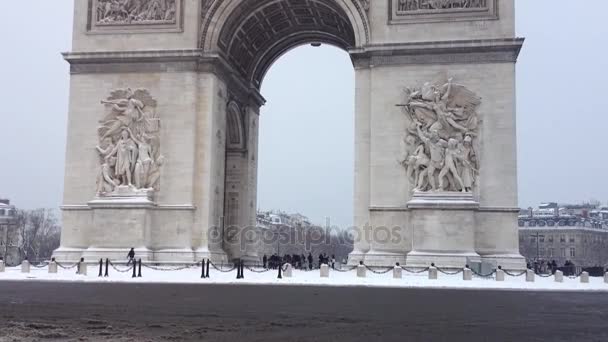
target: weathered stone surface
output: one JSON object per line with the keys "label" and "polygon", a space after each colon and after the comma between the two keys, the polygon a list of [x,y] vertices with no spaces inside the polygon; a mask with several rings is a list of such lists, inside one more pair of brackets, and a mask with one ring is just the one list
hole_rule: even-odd
{"label": "weathered stone surface", "polygon": [[589,283],[589,273],[587,272],[582,272],[580,276],[580,282],[583,283]]}
{"label": "weathered stone surface", "polygon": [[327,264],[322,264],[320,268],[320,277],[329,277],[330,268],[329,267]]}
{"label": "weathered stone surface", "polygon": [[500,281],[501,282],[505,280],[505,272],[501,269],[497,269],[496,272],[496,278],[495,276],[496,281]]}
{"label": "weathered stone surface", "polygon": [[58,273],[58,266],[56,262],[55,261],[51,261],[48,266],[48,273],[50,274],[54,274]]}
{"label": "weathered stone surface", "polygon": [[563,281],[563,272],[559,270],[556,270],[554,276],[554,278],[555,282],[562,283]]}
{"label": "weathered stone surface", "polygon": [[5,264],[3,260],[0,260],[0,273],[5,272]]}
{"label": "weathered stone surface", "polygon": [[438,279],[438,272],[436,267],[432,266],[431,266],[428,271],[428,279],[434,280]]}
{"label": "weathered stone surface", "polygon": [[473,274],[471,269],[468,268],[464,268],[463,271],[463,280],[466,281],[471,281],[472,279]]}
{"label": "weathered stone surface", "polygon": [[30,268],[31,266],[28,260],[24,260],[21,265],[21,272],[24,273],[30,273]]}
{"label": "weathered stone surface", "polygon": [[293,275],[293,268],[291,264],[287,263],[282,267],[284,267],[283,276],[286,277],[291,278]]}
{"label": "weathered stone surface", "polygon": [[367,269],[366,268],[364,265],[358,265],[357,268],[357,273],[356,271],[357,277],[364,278],[366,277],[366,273]]}
{"label": "weathered stone surface", "polygon": [[533,270],[528,269],[527,271],[526,269],[526,276],[525,274],[526,280],[526,282],[534,282],[535,280],[535,274]]}
{"label": "weathered stone surface", "polygon": [[395,266],[393,269],[393,278],[396,279],[402,279],[403,269],[403,268],[399,266]]}

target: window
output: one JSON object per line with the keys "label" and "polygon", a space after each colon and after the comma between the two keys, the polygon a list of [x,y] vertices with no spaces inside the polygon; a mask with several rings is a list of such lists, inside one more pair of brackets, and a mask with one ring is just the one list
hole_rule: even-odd
{"label": "window", "polygon": [[546,236],[543,235],[539,236],[539,241],[542,243],[546,242],[545,241],[545,237]]}
{"label": "window", "polygon": [[552,248],[550,248],[548,249],[549,253],[549,257],[553,257],[554,255],[554,249]]}
{"label": "window", "polygon": [[576,248],[572,247],[570,249],[570,257],[573,258],[576,256],[575,249]]}
{"label": "window", "polygon": [[569,241],[570,243],[574,243],[575,242],[575,238],[572,234],[570,237],[569,235]]}
{"label": "window", "polygon": [[0,216],[5,216],[6,214],[6,210],[4,209],[0,209]]}
{"label": "window", "polygon": [[566,257],[566,253],[565,248],[561,248],[560,251],[561,258],[562,257],[566,258],[564,257]]}
{"label": "window", "polygon": [[531,238],[531,243],[536,243],[536,238],[537,237],[533,236]]}
{"label": "window", "polygon": [[548,240],[551,244],[554,240],[553,235],[549,235],[548,238]]}
{"label": "window", "polygon": [[561,234],[560,237],[560,242],[565,243],[566,241],[566,239],[565,234]]}

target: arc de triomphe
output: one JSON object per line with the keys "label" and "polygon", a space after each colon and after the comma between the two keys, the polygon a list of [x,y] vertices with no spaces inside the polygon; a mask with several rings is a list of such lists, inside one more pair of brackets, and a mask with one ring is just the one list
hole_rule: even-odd
{"label": "arc de triomphe", "polygon": [[267,69],[286,51],[302,44],[317,43],[332,44],[349,52],[355,71],[355,159],[354,224],[358,229],[351,264],[363,260],[370,265],[390,265],[397,261],[414,266],[438,265],[460,267],[474,258],[494,261],[506,268],[523,268],[524,260],[518,253],[515,106],[515,63],[524,40],[515,37],[513,0],[75,0],[73,51],[64,55],[71,67],[71,81],[61,247],[54,253],[57,260],[124,258],[128,248],[135,247],[139,258],[161,262],[186,262],[208,257],[216,260],[258,258],[251,228],[255,224],[259,112],[265,100],[259,90]]}

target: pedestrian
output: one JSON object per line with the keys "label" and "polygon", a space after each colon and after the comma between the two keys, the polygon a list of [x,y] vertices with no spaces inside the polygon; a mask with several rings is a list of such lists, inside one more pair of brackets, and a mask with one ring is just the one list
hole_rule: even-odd
{"label": "pedestrian", "polygon": [[134,248],[131,248],[127,256],[128,262],[127,261],[127,266],[131,264],[133,262],[134,264],[135,254]]}
{"label": "pedestrian", "polygon": [[264,254],[263,257],[262,262],[263,260],[263,268],[266,269],[267,267],[267,263],[268,259],[266,254]]}
{"label": "pedestrian", "polygon": [[313,266],[313,258],[311,253],[309,251],[308,260],[309,266],[309,270],[312,270]]}
{"label": "pedestrian", "polygon": [[335,255],[332,254],[331,265],[332,269],[336,270],[335,269],[335,264],[336,262]]}

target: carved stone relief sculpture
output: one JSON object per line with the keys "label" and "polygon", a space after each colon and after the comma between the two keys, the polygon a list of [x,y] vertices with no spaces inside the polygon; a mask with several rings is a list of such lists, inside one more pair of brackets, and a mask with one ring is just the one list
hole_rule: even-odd
{"label": "carved stone relief sculpture", "polygon": [[482,100],[474,93],[462,85],[454,83],[451,78],[442,77],[434,82],[428,82],[419,88],[405,90],[405,103],[401,105],[409,123],[404,140],[405,144],[405,155],[401,163],[405,168],[407,176],[414,191],[426,192],[430,191],[467,192],[472,192],[476,184],[478,169],[478,158],[475,147],[478,142],[479,126],[480,122],[477,110]]}
{"label": "carved stone relief sculpture", "polygon": [[467,21],[472,20],[487,20],[498,19],[497,0],[388,0],[391,7],[389,22],[395,24],[422,22]]}
{"label": "carved stone relief sculpture", "polygon": [[171,24],[176,23],[178,8],[178,0],[96,0],[95,5],[94,12],[95,23],[98,25],[118,25],[141,24]]}
{"label": "carved stone relief sculpture", "polygon": [[106,115],[98,129],[99,144],[96,148],[100,162],[100,169],[97,180],[97,197],[105,197],[131,195],[143,195],[148,196],[153,192],[159,190],[160,170],[164,162],[164,158],[160,153],[160,120],[156,111],[157,103],[146,89],[138,89],[134,91],[130,88],[114,90],[109,97],[101,102],[106,108]]}
{"label": "carved stone relief sculpture", "polygon": [[451,10],[455,10],[480,9],[484,9],[488,8],[488,0],[398,0],[398,12],[434,11]]}

